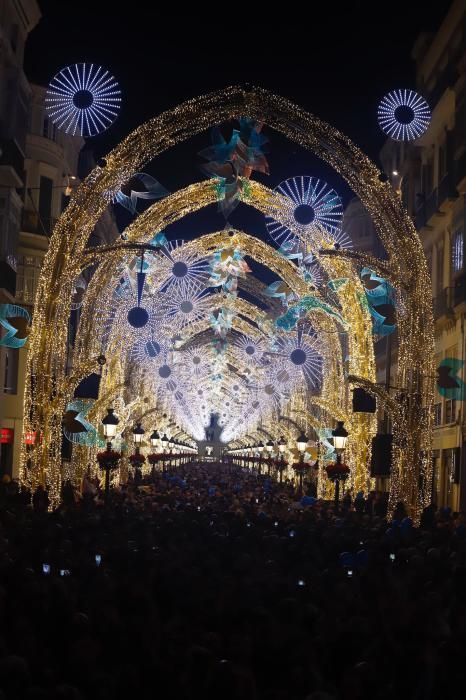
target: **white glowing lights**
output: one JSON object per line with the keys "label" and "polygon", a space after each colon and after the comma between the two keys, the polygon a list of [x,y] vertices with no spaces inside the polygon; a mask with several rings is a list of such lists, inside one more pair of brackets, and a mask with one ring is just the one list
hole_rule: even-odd
{"label": "white glowing lights", "polygon": [[303,378],[311,387],[315,388],[320,385],[322,377],[322,356],[319,348],[320,344],[312,329],[306,329],[298,328],[295,333],[279,336],[276,340],[276,352],[275,363],[277,367],[276,379],[281,374],[285,384],[288,382],[291,376],[296,382]]}
{"label": "white glowing lights", "polygon": [[380,127],[385,134],[397,141],[408,141],[417,139],[428,129],[431,117],[431,111],[425,99],[414,91],[405,89],[392,91],[385,96],[381,101],[378,108],[378,120]]}
{"label": "white glowing lights", "polygon": [[160,253],[157,260],[158,264],[155,271],[157,275],[161,280],[161,290],[166,291],[173,287],[181,287],[185,288],[189,285],[196,284],[200,287],[205,287],[210,276],[209,261],[201,257],[194,252],[187,252],[183,245],[183,241],[174,241],[161,248]]}
{"label": "white glowing lights", "polygon": [[160,311],[155,312],[160,314],[167,325],[167,322],[173,331],[180,331],[192,324],[206,317],[208,313],[209,301],[209,295],[195,285],[191,284],[181,287],[174,287],[163,295],[163,300],[160,305]]}
{"label": "white glowing lights", "polygon": [[273,241],[281,247],[297,240],[306,241],[316,228],[323,230],[332,238],[340,231],[343,215],[342,201],[337,192],[320,179],[308,176],[297,176],[284,181],[274,190],[289,199],[289,213],[293,222],[293,231],[271,217],[266,217],[266,224],[268,232]]}
{"label": "white glowing lights", "polygon": [[106,130],[116,120],[121,102],[121,92],[115,78],[107,71],[101,67],[93,64],[80,63],[69,66],[63,69],[53,78],[48,87],[45,99],[45,108],[49,117],[57,127],[72,135],[78,134],[84,137],[92,137]]}

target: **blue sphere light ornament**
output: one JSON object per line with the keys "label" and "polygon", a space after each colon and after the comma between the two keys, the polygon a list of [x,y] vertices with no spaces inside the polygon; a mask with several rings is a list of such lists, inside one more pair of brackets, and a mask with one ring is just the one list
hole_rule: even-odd
{"label": "blue sphere light ornament", "polygon": [[130,309],[127,315],[127,318],[130,325],[135,328],[140,328],[144,327],[147,323],[149,319],[149,314],[146,309],[137,306]]}
{"label": "blue sphere light ornament", "polygon": [[289,212],[294,222],[293,231],[271,217],[266,216],[266,225],[268,233],[274,242],[283,248],[294,244],[298,249],[300,241],[307,241],[316,227],[323,229],[333,240],[340,233],[343,215],[343,207],[341,199],[335,190],[329,187],[327,183],[317,178],[308,176],[297,176],[284,181],[275,188],[275,192],[286,197],[289,201]]}
{"label": "blue sphere light ornament", "polygon": [[383,132],[394,140],[401,141],[415,140],[424,134],[430,124],[431,114],[429,106],[423,97],[411,90],[406,89],[393,91],[384,96],[378,107],[378,123]]}
{"label": "blue sphere light ornament", "polygon": [[84,137],[92,137],[106,130],[116,120],[121,102],[121,93],[118,83],[110,73],[101,67],[93,64],[80,63],[69,66],[61,70],[51,81],[48,87],[45,99],[45,109],[51,121],[68,134],[74,135],[79,134]]}

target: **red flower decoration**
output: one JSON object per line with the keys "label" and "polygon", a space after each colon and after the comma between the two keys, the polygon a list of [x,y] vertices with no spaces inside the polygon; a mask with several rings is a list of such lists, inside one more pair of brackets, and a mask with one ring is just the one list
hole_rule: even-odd
{"label": "red flower decoration", "polygon": [[135,454],[130,455],[129,460],[130,461],[132,465],[136,465],[136,466],[144,464],[146,460],[145,456],[139,453],[133,453]]}
{"label": "red flower decoration", "polygon": [[101,468],[105,468],[106,466],[110,466],[111,468],[115,468],[118,462],[121,458],[121,453],[113,450],[105,450],[107,451],[97,453],[97,460]]}
{"label": "red flower decoration", "polygon": [[349,466],[343,463],[337,463],[330,464],[325,467],[326,472],[329,479],[334,480],[340,479],[345,480],[349,476],[350,470]]}

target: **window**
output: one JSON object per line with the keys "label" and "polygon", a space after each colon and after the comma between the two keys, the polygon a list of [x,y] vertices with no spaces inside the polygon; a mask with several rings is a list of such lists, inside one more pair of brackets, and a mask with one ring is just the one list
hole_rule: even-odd
{"label": "window", "polygon": [[443,279],[444,257],[444,252],[443,247],[437,247],[436,276],[436,285],[437,293],[439,293],[443,290],[444,286]]}
{"label": "window", "polygon": [[449,399],[445,401],[445,424],[450,424],[456,421],[456,399]]}
{"label": "window", "polygon": [[463,233],[460,229],[454,233],[452,240],[452,272],[457,273],[462,271],[464,266],[464,246]]}
{"label": "window", "polygon": [[17,394],[18,374],[18,365],[19,353],[18,349],[7,348],[5,352],[3,386],[3,393],[14,394]]}
{"label": "window", "polygon": [[32,256],[24,256],[20,261],[20,263],[17,268],[16,289],[16,300],[28,304],[33,304],[37,288],[40,271],[41,260]]}
{"label": "window", "polygon": [[434,427],[441,425],[441,420],[442,406],[441,402],[434,404],[434,414],[433,416],[434,420],[433,425],[434,423]]}
{"label": "window", "polygon": [[40,180],[39,203],[39,214],[44,228],[47,233],[50,233],[51,225],[51,211],[52,203],[53,181],[49,178],[41,175]]}
{"label": "window", "polygon": [[439,147],[438,154],[438,179],[439,183],[441,182],[447,173],[447,145],[445,140]]}
{"label": "window", "polygon": [[42,135],[46,138],[50,137],[49,136],[49,122],[48,118],[44,118],[43,122],[43,126]]}
{"label": "window", "polygon": [[433,190],[433,168],[432,159],[422,166],[422,189],[425,196],[429,196]]}

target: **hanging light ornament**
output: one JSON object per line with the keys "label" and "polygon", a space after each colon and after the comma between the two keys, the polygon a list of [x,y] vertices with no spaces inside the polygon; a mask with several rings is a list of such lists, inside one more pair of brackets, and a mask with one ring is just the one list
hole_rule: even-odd
{"label": "hanging light ornament", "polygon": [[93,64],[80,63],[66,67],[56,74],[49,84],[45,98],[45,109],[51,121],[68,134],[74,135],[78,134],[84,137],[92,137],[108,129],[117,117],[121,102],[121,93],[118,83],[110,73],[101,67]]}
{"label": "hanging light ornament", "polygon": [[[316,248],[313,238],[316,231],[325,231],[331,241],[336,240],[341,231],[343,212],[342,200],[334,189],[330,188],[325,182],[317,178],[308,176],[297,176],[284,181],[275,188],[275,192],[285,197],[289,203],[288,210],[288,215],[294,221],[293,231],[283,224],[268,216],[265,217],[266,225],[270,237],[282,250],[284,245],[296,249],[295,255],[303,254],[299,249],[299,243],[303,241],[310,252]],[[321,248],[319,242],[317,248]]]}
{"label": "hanging light ornament", "polygon": [[430,107],[424,98],[412,90],[405,89],[392,91],[383,97],[378,108],[378,122],[381,129],[387,136],[397,141],[409,141],[417,139],[425,133],[429,126],[431,117]]}

